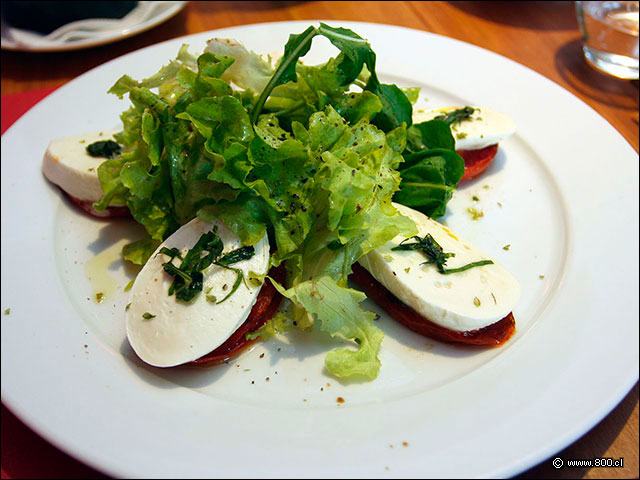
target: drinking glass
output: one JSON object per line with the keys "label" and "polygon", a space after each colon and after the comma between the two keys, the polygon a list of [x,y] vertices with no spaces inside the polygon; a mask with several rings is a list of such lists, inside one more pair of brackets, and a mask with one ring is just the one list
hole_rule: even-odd
{"label": "drinking glass", "polygon": [[628,79],[638,79],[639,53],[639,1],[576,1],[576,12],[583,39],[583,50],[585,58],[590,64],[599,70],[619,78]]}

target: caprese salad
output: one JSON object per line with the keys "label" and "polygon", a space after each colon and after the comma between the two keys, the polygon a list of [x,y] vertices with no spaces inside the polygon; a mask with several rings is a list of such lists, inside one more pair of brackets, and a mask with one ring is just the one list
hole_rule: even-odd
{"label": "caprese salad", "polygon": [[[372,322],[374,315],[359,306],[365,294],[348,286],[349,278],[399,322],[418,333],[443,341],[500,346],[516,331],[512,312],[520,293],[518,281],[497,262],[437,222],[460,179],[478,176],[494,158],[498,142],[516,130],[511,118],[485,107],[460,106],[413,113],[414,92],[378,81],[374,54],[366,41],[350,30],[321,25],[291,36],[277,65],[231,40],[213,39],[197,59],[183,46],[176,58],[150,78],[138,82],[124,74],[109,91],[121,97],[128,94],[133,106],[122,114],[123,129],[53,140],[44,155],[43,174],[88,213],[103,216],[128,214],[145,227],[148,237],[124,247],[124,259],[143,265],[132,287],[125,315],[128,341],[138,356],[148,364],[162,368],[191,363],[206,365],[228,361],[278,320],[278,324],[318,330],[352,341],[354,347],[329,351],[324,363],[332,375],[376,377],[380,367],[378,352],[384,334]],[[308,66],[299,61],[318,34],[326,37],[342,52],[322,65]]]}

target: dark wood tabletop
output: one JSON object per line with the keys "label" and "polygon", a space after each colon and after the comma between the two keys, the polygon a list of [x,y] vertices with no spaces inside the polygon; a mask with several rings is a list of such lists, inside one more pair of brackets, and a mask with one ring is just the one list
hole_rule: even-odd
{"label": "dark wood tabletop", "polygon": [[[397,25],[439,34],[482,47],[526,66],[555,82],[585,102],[612,124],[637,152],[639,147],[639,98],[638,81],[621,80],[607,76],[591,68],[583,59],[580,34],[575,13],[574,2],[558,1],[554,2],[437,2],[402,1],[386,2],[304,1],[294,2],[254,1],[221,2],[191,2],[176,16],[151,30],[115,43],[89,49],[57,53],[37,53],[2,51],[1,83],[2,95],[61,85],[98,65],[132,51],[166,40],[190,34],[237,25],[288,20],[349,20]],[[610,414],[588,433],[556,456],[566,459],[589,459],[603,457],[624,458],[624,466],[620,468],[553,468],[550,459],[522,474],[521,478],[638,478],[638,383]],[[60,456],[57,462],[44,460],[40,469],[34,464],[27,468],[14,460],[20,456],[19,448],[4,433],[10,429],[29,429],[2,407],[2,478],[63,477],[101,476],[39,439],[35,434],[25,433],[24,437],[43,444],[48,456]]]}

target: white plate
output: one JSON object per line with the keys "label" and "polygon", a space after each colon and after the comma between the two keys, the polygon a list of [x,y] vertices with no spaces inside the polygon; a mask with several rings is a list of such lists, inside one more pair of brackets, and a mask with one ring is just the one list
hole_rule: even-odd
{"label": "white plate", "polygon": [[185,7],[187,1],[140,1],[137,6],[121,19],[89,19],[76,21],[60,27],[54,31],[46,35],[31,31],[16,28],[2,21],[1,26],[1,49],[24,51],[35,51],[40,52],[77,50],[106,44],[127,38],[150,29],[168,20]]}
{"label": "white plate", "polygon": [[[514,312],[519,330],[505,347],[486,350],[442,345],[411,333],[384,315],[379,324],[386,334],[381,351],[382,368],[377,381],[345,384],[325,375],[322,358],[335,343],[303,336],[260,344],[229,365],[207,370],[147,368],[134,358],[125,339],[123,310],[127,300],[122,290],[134,273],[108,258],[122,244],[121,235],[134,239],[140,234],[128,221],[100,221],[79,213],[40,174],[41,157],[50,139],[113,126],[128,102],[103,94],[122,73],[144,79],[175,55],[183,41],[199,52],[209,37],[234,37],[258,52],[281,50],[289,34],[302,32],[310,22],[288,22],[229,28],[162,43],[111,61],[60,88],[15,123],[2,138],[2,309],[11,308],[10,315],[2,315],[2,401],[32,428],[65,451],[96,468],[115,476],[424,477],[510,476],[531,467],[577,439],[615,407],[638,379],[638,160],[635,151],[603,118],[557,85],[526,68],[488,51],[440,36],[404,28],[335,21],[369,39],[377,54],[379,76],[385,81],[422,87],[428,105],[487,105],[514,117],[518,133],[502,143],[499,157],[485,175],[458,190],[446,219],[450,226],[506,265],[521,281],[523,296]],[[85,272],[94,264],[108,265],[114,284],[105,303],[97,304]],[[319,38],[307,61],[320,62],[335,50]],[[466,210],[472,204],[485,212],[475,223]]]}

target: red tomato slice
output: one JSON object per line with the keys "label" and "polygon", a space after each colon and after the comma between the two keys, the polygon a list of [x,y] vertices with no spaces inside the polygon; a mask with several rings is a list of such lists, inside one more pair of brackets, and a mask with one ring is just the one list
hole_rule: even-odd
{"label": "red tomato slice", "polygon": [[495,323],[483,328],[469,331],[455,331],[436,324],[425,318],[398,299],[381,284],[366,270],[358,264],[354,264],[351,278],[361,287],[368,297],[375,301],[381,307],[395,320],[419,334],[439,341],[488,346],[499,346],[506,342],[515,332],[515,321],[512,313]]}
{"label": "red tomato slice", "polygon": [[[256,340],[246,340],[246,334],[254,332],[267,322],[276,312],[282,300],[282,296],[275,288],[270,281],[265,281],[259,293],[258,298],[251,311],[247,319],[224,343],[211,352],[196,360],[187,364],[190,365],[203,367],[212,366],[224,363],[228,363],[230,359],[238,355]],[[270,269],[269,275],[280,283],[284,283],[286,274],[284,265]]]}
{"label": "red tomato slice", "polygon": [[494,144],[484,148],[476,150],[458,150],[457,153],[462,157],[465,162],[465,169],[464,174],[461,180],[470,179],[477,176],[486,170],[497,153],[498,145]]}
{"label": "red tomato slice", "polygon": [[69,194],[61,189],[66,196],[75,204],[84,211],[93,216],[102,218],[113,217],[130,217],[131,215],[127,206],[109,206],[103,211],[98,211],[93,208],[93,201],[83,200],[77,198]]}

